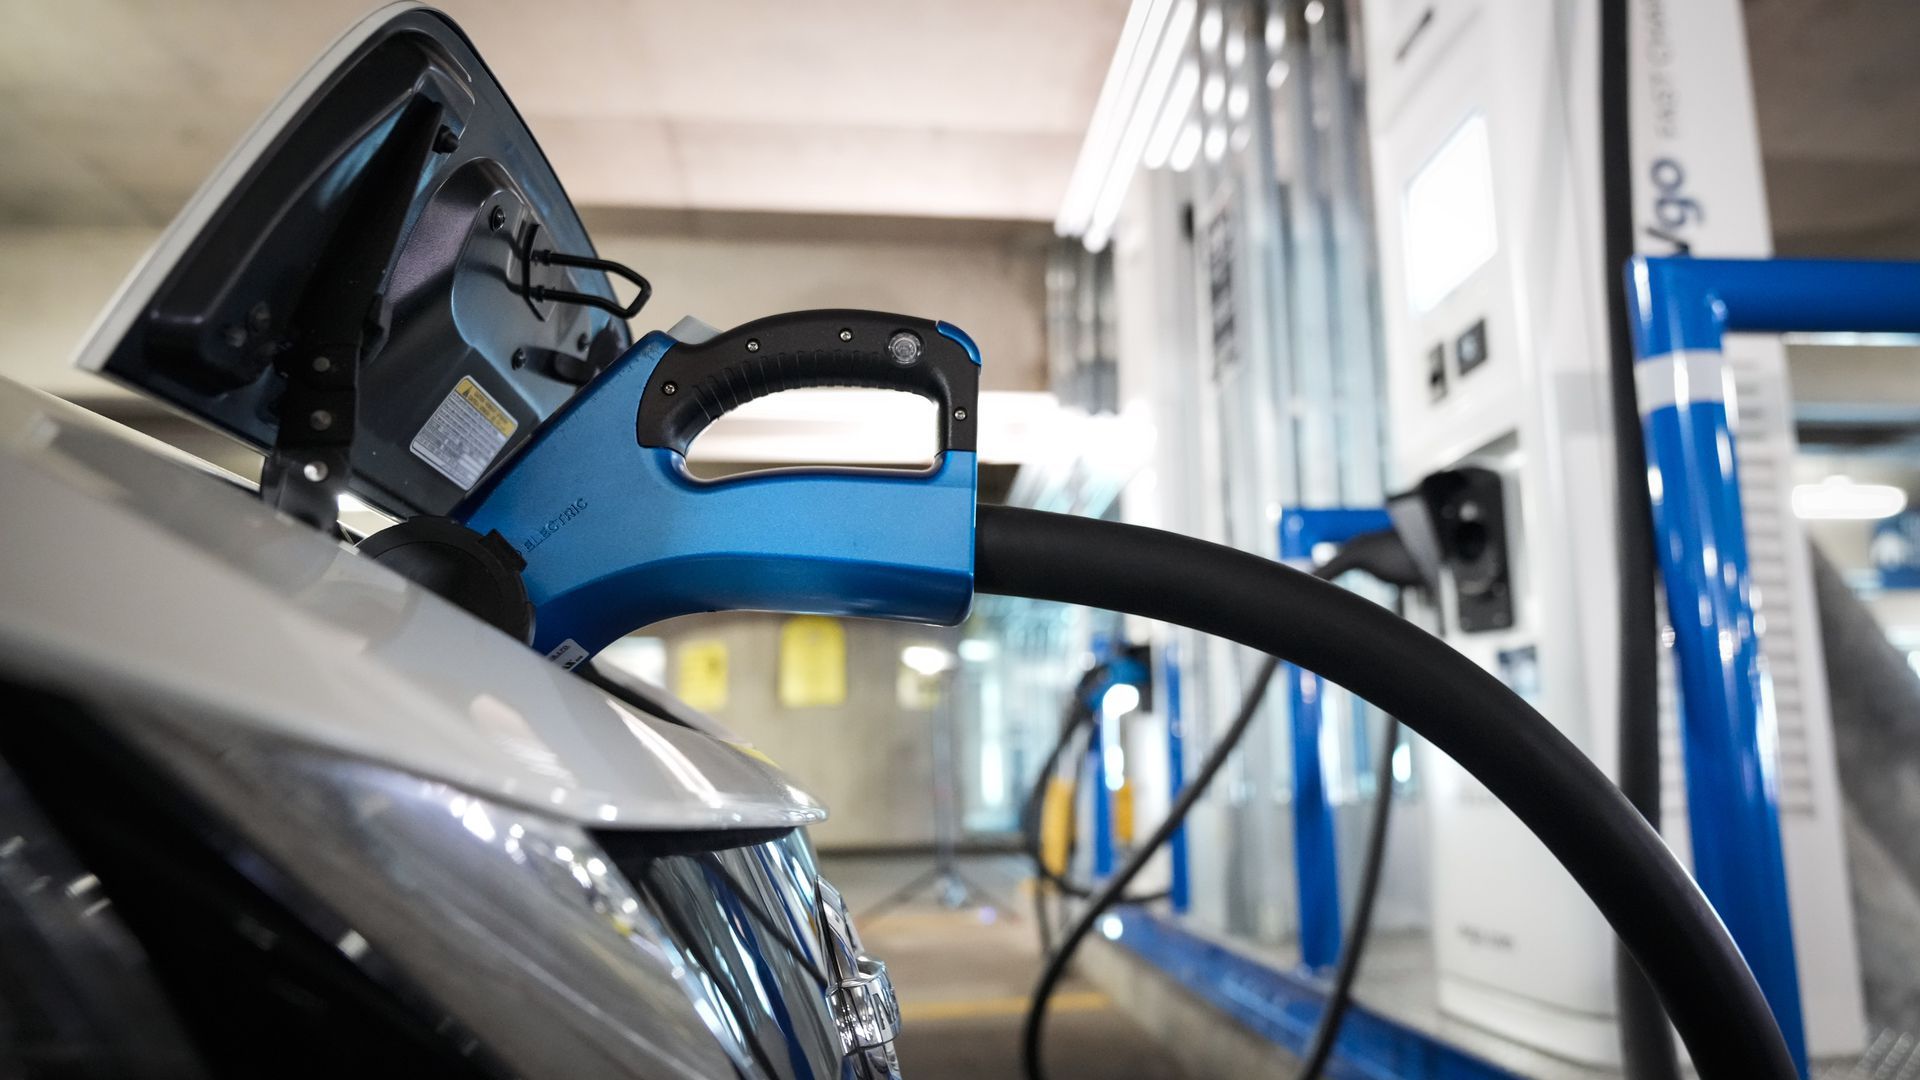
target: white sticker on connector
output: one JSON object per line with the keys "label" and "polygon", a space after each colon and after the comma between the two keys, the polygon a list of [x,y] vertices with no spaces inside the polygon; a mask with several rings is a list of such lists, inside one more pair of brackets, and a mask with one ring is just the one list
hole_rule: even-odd
{"label": "white sticker on connector", "polygon": [[470,376],[462,378],[443,400],[409,445],[413,453],[463,489],[470,489],[479,479],[517,428],[519,423]]}
{"label": "white sticker on connector", "polygon": [[566,639],[547,654],[549,660],[570,671],[589,658],[589,652],[572,639]]}

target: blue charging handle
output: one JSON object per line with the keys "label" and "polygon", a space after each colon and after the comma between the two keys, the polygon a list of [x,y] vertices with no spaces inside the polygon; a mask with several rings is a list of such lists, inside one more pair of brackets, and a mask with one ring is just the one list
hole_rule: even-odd
{"label": "blue charging handle", "polygon": [[[495,469],[451,515],[481,535],[496,530],[527,561],[522,575],[535,610],[534,647],[569,668],[626,634],[666,618],[704,610],[764,610],[880,618],[953,625],[964,619],[972,602],[980,353],[964,332],[944,323],[869,311],[819,310],[772,316],[696,342],[649,332],[551,418],[515,456]],[[686,448],[709,423],[751,399],[807,386],[862,386],[910,391],[932,399],[941,409],[942,451],[929,471],[800,467],[716,480],[695,479],[687,469]]]}

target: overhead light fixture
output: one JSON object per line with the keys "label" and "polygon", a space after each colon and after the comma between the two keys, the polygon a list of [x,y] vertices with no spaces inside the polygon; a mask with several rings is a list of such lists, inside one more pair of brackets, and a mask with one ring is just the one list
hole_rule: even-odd
{"label": "overhead light fixture", "polygon": [[1101,251],[1111,237],[1112,229],[1133,176],[1141,162],[1146,143],[1157,115],[1155,107],[1164,101],[1179,63],[1184,55],[1197,8],[1195,0],[1179,0],[1166,23],[1165,33],[1142,88],[1140,99],[1128,121],[1111,166],[1102,186],[1082,240],[1089,251]]}
{"label": "overhead light fixture", "polygon": [[1286,26],[1284,17],[1279,11],[1274,11],[1267,16],[1264,31],[1264,38],[1267,49],[1270,54],[1278,52],[1286,42]]}
{"label": "overhead light fixture", "polygon": [[1185,172],[1191,167],[1200,149],[1202,141],[1202,133],[1198,122],[1188,122],[1181,130],[1170,152],[1168,166],[1177,172]]}
{"label": "overhead light fixture", "polygon": [[1206,132],[1204,143],[1204,150],[1207,160],[1212,163],[1218,163],[1223,159],[1227,148],[1227,130],[1222,126],[1214,125]]}
{"label": "overhead light fixture", "polygon": [[1309,0],[1304,11],[1305,20],[1310,25],[1318,25],[1324,16],[1325,9],[1322,0]]}
{"label": "overhead light fixture", "polygon": [[1126,118],[1135,107],[1152,51],[1162,37],[1168,10],[1168,0],[1135,0],[1131,5],[1099,96],[1056,223],[1056,231],[1063,236],[1083,234],[1111,162]]}
{"label": "overhead light fixture", "polygon": [[1200,84],[1200,69],[1197,61],[1188,59],[1179,69],[1142,157],[1143,166],[1150,169],[1161,168],[1168,164],[1175,143],[1190,112]]}
{"label": "overhead light fixture", "polygon": [[984,663],[992,660],[998,654],[998,644],[992,640],[984,638],[966,638],[958,645],[958,652],[961,659],[973,663]]}
{"label": "overhead light fixture", "polygon": [[1861,484],[1844,475],[1834,475],[1818,483],[1797,485],[1792,491],[1792,505],[1796,517],[1806,520],[1879,520],[1897,515],[1905,509],[1908,501],[1907,493],[1899,487],[1882,484]]}
{"label": "overhead light fixture", "polygon": [[1277,90],[1286,80],[1290,72],[1290,67],[1285,60],[1275,60],[1269,68],[1266,77],[1266,82],[1269,88]]}
{"label": "overhead light fixture", "polygon": [[1101,700],[1101,711],[1103,720],[1115,720],[1136,710],[1141,703],[1141,695],[1138,687],[1130,683],[1114,683],[1103,693]]}
{"label": "overhead light fixture", "polygon": [[1144,151],[1164,109],[1179,67],[1189,50],[1198,13],[1197,0],[1134,0],[1054,226],[1060,236],[1079,236],[1090,251],[1104,248],[1134,172],[1141,166]]}
{"label": "overhead light fixture", "polygon": [[1202,48],[1210,50],[1220,45],[1224,29],[1224,16],[1217,4],[1210,4],[1200,21],[1199,38]]}
{"label": "overhead light fixture", "polygon": [[1219,112],[1226,98],[1227,89],[1225,76],[1217,71],[1207,75],[1205,86],[1201,101],[1203,111],[1211,115]]}
{"label": "overhead light fixture", "polygon": [[904,648],[901,653],[901,663],[920,675],[930,677],[948,670],[953,666],[954,656],[946,650],[935,646],[923,645],[912,645]]}
{"label": "overhead light fixture", "polygon": [[1229,67],[1237,67],[1245,60],[1247,49],[1247,41],[1245,33],[1239,26],[1235,26],[1226,35],[1223,53],[1224,59]]}
{"label": "overhead light fixture", "polygon": [[1227,97],[1227,110],[1229,118],[1237,121],[1245,117],[1250,105],[1250,94],[1244,82],[1235,82],[1229,91]]}

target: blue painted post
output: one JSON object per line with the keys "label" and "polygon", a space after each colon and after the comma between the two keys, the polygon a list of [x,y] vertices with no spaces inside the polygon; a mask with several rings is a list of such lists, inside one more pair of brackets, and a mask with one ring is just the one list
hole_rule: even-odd
{"label": "blue painted post", "polygon": [[1734,439],[1725,399],[1722,339],[1728,331],[1920,331],[1920,264],[1637,257],[1625,268],[1637,356],[1636,377],[1665,589],[1679,669],[1683,742],[1695,876],[1729,928],[1764,991],[1804,1077],[1807,1054],[1778,814],[1772,724],[1760,692],[1759,661]]}
{"label": "blue painted post", "polygon": [[1301,964],[1313,970],[1337,964],[1342,938],[1337,846],[1333,809],[1326,784],[1319,746],[1323,720],[1320,679],[1291,663],[1286,668],[1291,729],[1293,777],[1293,827],[1296,863],[1296,884],[1300,915]]}
{"label": "blue painted post", "polygon": [[[1092,852],[1092,876],[1096,879],[1103,879],[1111,874],[1116,866],[1113,830],[1113,793],[1107,785],[1105,742],[1106,726],[1101,715],[1101,705],[1106,689],[1113,683],[1110,678],[1092,688],[1090,701],[1086,703],[1095,717],[1090,728],[1087,773],[1092,779],[1091,788],[1093,837]],[[1095,663],[1110,663],[1116,658],[1112,639],[1107,634],[1097,633],[1092,638],[1091,649]]]}
{"label": "blue painted post", "polygon": [[[1163,648],[1163,682],[1168,718],[1168,738],[1169,806],[1178,800],[1184,787],[1184,741],[1182,684],[1177,643],[1169,642]],[[1176,828],[1169,840],[1170,878],[1169,897],[1171,908],[1176,914],[1186,914],[1190,909],[1191,889],[1187,838],[1184,823]]]}
{"label": "blue painted post", "polygon": [[[1757,640],[1753,632],[1747,553],[1726,403],[1719,395],[1718,360],[1701,350],[1670,365],[1643,366],[1643,422],[1651,477],[1657,481],[1653,508],[1679,673],[1687,796],[1695,877],[1721,914],[1759,981],[1805,1075],[1804,1033],[1776,801],[1774,764],[1761,742],[1772,723],[1760,700]],[[1697,396],[1663,403],[1647,389],[1655,378],[1676,379],[1705,378],[1713,380],[1712,398]]]}
{"label": "blue painted post", "polygon": [[1088,773],[1092,779],[1092,815],[1093,823],[1092,874],[1095,879],[1104,879],[1114,871],[1115,853],[1113,830],[1113,794],[1107,782],[1104,721],[1095,719],[1090,730]]}
{"label": "blue painted post", "polygon": [[[1285,666],[1290,716],[1294,837],[1302,964],[1309,969],[1327,968],[1337,963],[1343,938],[1335,819],[1320,752],[1324,685],[1315,675],[1291,664]],[[1322,543],[1343,541],[1359,534],[1392,527],[1385,510],[1339,508],[1335,509],[1291,509],[1283,511],[1280,524],[1281,559],[1297,565],[1310,566],[1314,548]]]}

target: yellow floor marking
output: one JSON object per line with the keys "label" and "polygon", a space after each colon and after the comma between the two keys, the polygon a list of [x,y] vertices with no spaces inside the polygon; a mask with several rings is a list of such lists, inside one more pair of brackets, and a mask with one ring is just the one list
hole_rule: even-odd
{"label": "yellow floor marking", "polygon": [[[905,1002],[900,1006],[903,1023],[1021,1016],[1027,1011],[1028,997],[1006,997],[930,1002]],[[1049,1013],[1100,1011],[1111,1007],[1112,1001],[1106,994],[1096,991],[1056,993],[1049,1004]]]}

